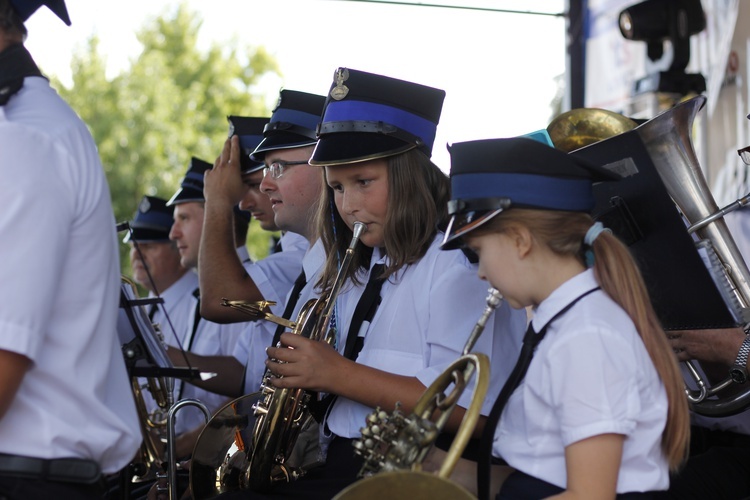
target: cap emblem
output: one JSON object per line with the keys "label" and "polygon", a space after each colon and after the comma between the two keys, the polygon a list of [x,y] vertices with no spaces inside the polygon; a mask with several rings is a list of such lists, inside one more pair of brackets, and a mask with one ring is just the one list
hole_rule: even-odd
{"label": "cap emblem", "polygon": [[344,83],[349,77],[349,73],[348,69],[344,68],[339,68],[335,73],[334,77],[336,82],[335,87],[331,89],[330,94],[331,98],[338,101],[344,99],[348,93],[349,89]]}
{"label": "cap emblem", "polygon": [[149,200],[145,197],[144,197],[139,205],[138,210],[139,208],[139,212],[144,213],[148,213],[151,208],[151,205]]}

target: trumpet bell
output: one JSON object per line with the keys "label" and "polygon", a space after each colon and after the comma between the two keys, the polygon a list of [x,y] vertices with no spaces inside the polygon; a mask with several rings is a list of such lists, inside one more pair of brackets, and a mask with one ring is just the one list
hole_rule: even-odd
{"label": "trumpet bell", "polygon": [[333,500],[369,500],[373,498],[408,499],[415,499],[428,498],[432,500],[450,500],[475,499],[474,495],[458,484],[431,473],[420,471],[392,471],[378,474],[361,480],[351,485],[335,496]]}
{"label": "trumpet bell", "polygon": [[607,110],[595,108],[577,108],[561,114],[548,125],[547,131],[555,147],[565,152],[570,152],[619,134],[632,130],[638,126],[636,122],[620,114]]}

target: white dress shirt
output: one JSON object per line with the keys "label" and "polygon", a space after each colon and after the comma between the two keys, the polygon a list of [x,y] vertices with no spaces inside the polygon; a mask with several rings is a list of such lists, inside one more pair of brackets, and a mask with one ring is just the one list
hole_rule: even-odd
{"label": "white dress shirt", "polygon": [[94,142],[86,126],[42,77],[26,77],[23,88],[0,108],[0,194],[3,206],[0,219],[0,349],[20,354],[32,361],[9,408],[0,421],[0,452],[44,458],[77,457],[97,461],[105,473],[116,472],[131,461],[141,442],[140,426],[116,330],[120,288],[118,245],[108,186]]}
{"label": "white dress shirt", "polygon": [[[192,270],[188,271],[160,295],[165,302],[158,306],[152,318],[153,324],[158,324],[166,344],[177,347],[177,338],[174,332],[185,332],[188,327],[188,320],[193,313],[194,301],[192,295],[199,285],[198,275]],[[151,292],[148,297],[154,297]]]}
{"label": "white dress shirt", "polygon": [[[364,346],[356,362],[395,374],[415,377],[427,387],[454,361],[459,358],[469,335],[487,305],[488,285],[477,277],[477,266],[471,264],[461,250],[441,251],[439,247],[443,235],[438,234],[424,257],[414,264],[410,265],[384,283],[381,292],[382,301],[370,324],[364,323],[358,335],[365,336]],[[488,355],[492,364],[491,383],[483,405],[483,414],[488,414],[496,397],[514,365],[526,326],[525,310],[513,310],[504,302],[487,322],[484,332],[472,350]],[[327,420],[331,433],[342,437],[357,438],[371,408],[345,398],[337,398]],[[348,283],[337,302],[339,325],[342,338],[338,343],[339,350],[343,351],[346,333],[363,288],[358,286],[359,292],[352,292]],[[467,407],[471,400],[474,385],[473,381],[458,401],[462,407]],[[376,248],[371,263],[386,262]]]}
{"label": "white dress shirt", "polygon": [[[595,291],[578,302],[568,311],[550,323],[546,336],[539,344],[524,379],[509,399],[495,434],[493,452],[507,461],[514,468],[562,488],[566,487],[565,447],[583,439],[607,433],[625,435],[622,460],[617,483],[617,493],[665,490],[669,485],[668,464],[661,450],[661,440],[668,409],[665,389],[629,316],[602,291]],[[561,310],[578,297],[598,286],[592,270],[587,270],[563,284],[539,305],[531,322],[537,332]]]}

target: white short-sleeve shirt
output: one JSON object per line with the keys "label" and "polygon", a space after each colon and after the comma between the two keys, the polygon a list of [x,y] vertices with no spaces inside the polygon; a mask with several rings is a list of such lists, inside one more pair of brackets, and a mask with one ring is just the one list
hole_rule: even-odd
{"label": "white short-sleeve shirt", "polygon": [[25,77],[23,88],[0,108],[0,196],[2,206],[0,221],[0,349],[20,354],[33,361],[6,413],[0,421],[0,452],[44,458],[76,457],[95,460],[105,473],[116,472],[131,461],[141,442],[140,426],[116,330],[120,288],[118,244],[108,186],[94,142],[86,126],[42,77]]}
{"label": "white short-sleeve shirt", "polygon": [[[454,361],[459,358],[469,335],[486,306],[489,285],[478,278],[476,265],[472,265],[461,251],[441,251],[438,247],[443,238],[439,233],[423,258],[384,283],[381,292],[382,301],[370,324],[364,323],[358,335],[365,336],[364,345],[356,361],[365,365],[399,375],[416,377],[427,387]],[[526,311],[511,308],[504,302],[488,320],[484,332],[472,350],[489,355],[492,367],[490,387],[483,406],[483,414],[488,414],[495,399],[512,368],[517,357],[526,325]],[[371,408],[345,398],[337,398],[327,420],[331,433],[342,437],[357,438]],[[339,325],[343,337],[348,331],[352,316],[364,286],[359,286],[355,292],[342,293],[338,299]],[[458,401],[461,406],[467,407],[472,398],[473,382]],[[372,262],[385,261],[375,249]],[[338,342],[341,351],[345,340]]]}
{"label": "white short-sleeve shirt", "polygon": [[[507,461],[514,468],[562,488],[566,487],[565,447],[580,440],[607,433],[625,435],[622,461],[617,484],[617,493],[663,490],[669,486],[668,464],[661,450],[661,439],[667,416],[666,392],[638,333],[628,315],[600,289],[583,298],[569,310],[550,323],[545,337],[538,346],[525,377],[508,401],[495,434],[493,452]],[[560,311],[578,297],[598,286],[592,270],[587,270],[563,284],[539,305],[531,322],[537,332]]]}
{"label": "white short-sleeve shirt", "polygon": [[309,246],[308,242],[301,236],[294,233],[286,232],[281,239],[282,251],[269,255],[265,258],[253,263],[244,266],[246,271],[257,287],[265,300],[272,301],[277,304],[270,309],[274,314],[281,315],[284,311],[286,297],[302,269],[302,260]]}
{"label": "white short-sleeve shirt", "polygon": [[[195,310],[199,307],[198,299],[191,294],[190,298],[192,303],[187,322],[187,328],[183,333],[181,340],[182,348],[196,354],[204,356],[231,356],[241,333],[246,328],[248,323],[219,324],[200,318],[197,327],[193,333],[195,317]],[[197,399],[204,403],[212,413],[221,407],[229,401],[227,397],[198,387],[186,382],[178,380],[175,384],[175,401],[180,399],[191,398]],[[204,415],[197,409],[190,407],[185,407],[177,413],[175,430],[179,434],[193,429],[205,423]]]}
{"label": "white short-sleeve shirt", "polygon": [[[199,285],[198,275],[193,270],[189,270],[168,288],[162,292],[160,296],[164,300],[163,304],[158,306],[152,318],[153,324],[158,324],[166,343],[174,346],[178,343],[175,339],[175,332],[185,332],[188,327],[188,321],[193,311],[195,303],[192,296],[193,292]],[[153,298],[153,293],[148,295]]]}

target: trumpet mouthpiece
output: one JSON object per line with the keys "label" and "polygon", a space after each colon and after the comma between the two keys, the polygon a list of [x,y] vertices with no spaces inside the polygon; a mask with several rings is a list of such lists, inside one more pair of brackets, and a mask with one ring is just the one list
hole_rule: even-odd
{"label": "trumpet mouthpiece", "polygon": [[359,239],[363,233],[367,231],[367,225],[359,221],[354,223],[353,231],[353,235],[355,239]]}

